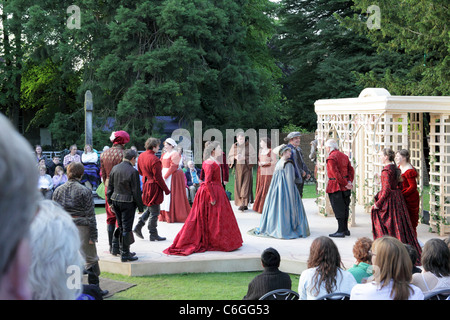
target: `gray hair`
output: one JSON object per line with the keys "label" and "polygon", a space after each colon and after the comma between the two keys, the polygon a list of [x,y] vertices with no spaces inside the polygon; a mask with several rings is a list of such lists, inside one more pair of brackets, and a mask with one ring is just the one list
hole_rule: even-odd
{"label": "gray hair", "polygon": [[31,225],[30,231],[30,235],[32,254],[32,259],[30,268],[29,279],[33,300],[74,300],[82,293],[82,281],[84,266],[84,259],[80,252],[80,246],[81,244],[78,229],[69,214],[55,202],[51,200],[42,200],[39,205],[39,211]]}
{"label": "gray hair", "polygon": [[334,150],[338,150],[339,148],[337,143],[334,139],[330,139],[326,141],[325,146],[326,147],[328,147],[332,150],[330,151]]}
{"label": "gray hair", "polygon": [[16,130],[4,115],[0,113],[0,148],[3,152],[0,153],[0,178],[2,182],[0,185],[0,194],[1,196],[0,205],[0,282],[3,274],[7,269],[9,263],[15,255],[15,249],[22,240],[27,238],[30,225],[33,218],[37,210],[37,205],[41,196],[37,188],[39,173],[36,169],[36,163],[33,157],[34,152],[31,146]]}

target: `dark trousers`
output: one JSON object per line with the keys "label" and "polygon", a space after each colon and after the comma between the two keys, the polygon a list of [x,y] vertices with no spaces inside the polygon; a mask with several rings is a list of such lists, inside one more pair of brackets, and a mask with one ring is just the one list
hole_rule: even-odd
{"label": "dark trousers", "polygon": [[327,194],[329,195],[330,203],[331,205],[338,223],[338,232],[343,232],[348,230],[349,207],[351,199],[351,190],[347,190],[345,191],[340,191]]}
{"label": "dark trousers", "polygon": [[138,225],[141,227],[145,225],[146,221],[149,219],[148,229],[150,234],[150,236],[158,236],[157,229],[157,220],[160,213],[160,206],[161,205],[158,204],[148,207],[139,219]]}
{"label": "dark trousers", "polygon": [[112,201],[117,221],[119,228],[118,236],[120,249],[122,256],[129,254],[130,244],[134,243],[134,239],[132,231],[133,224],[136,210],[136,206],[134,202],[124,202]]}

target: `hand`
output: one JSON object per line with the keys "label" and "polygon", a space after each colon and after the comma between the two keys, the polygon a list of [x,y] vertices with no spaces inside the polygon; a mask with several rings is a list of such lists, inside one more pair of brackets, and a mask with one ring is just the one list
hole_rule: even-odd
{"label": "hand", "polygon": [[374,204],[372,207],[372,209],[378,210],[379,208]]}
{"label": "hand", "polygon": [[225,186],[228,182],[229,181],[227,181],[222,182],[224,183]]}
{"label": "hand", "polygon": [[308,174],[307,173],[306,180],[308,180],[312,177],[310,176],[312,175]]}
{"label": "hand", "polygon": [[211,201],[211,205],[213,205],[213,207],[216,203],[215,199],[214,201]]}
{"label": "hand", "polygon": [[172,192],[169,190],[164,192],[166,193],[164,194],[168,195]]}
{"label": "hand", "polygon": [[92,245],[95,243],[91,240],[89,240],[89,244]]}
{"label": "hand", "polygon": [[138,212],[139,215],[143,214],[143,212]]}
{"label": "hand", "polygon": [[352,182],[348,182],[346,186],[347,191],[348,190],[350,190],[354,187],[353,186]]}

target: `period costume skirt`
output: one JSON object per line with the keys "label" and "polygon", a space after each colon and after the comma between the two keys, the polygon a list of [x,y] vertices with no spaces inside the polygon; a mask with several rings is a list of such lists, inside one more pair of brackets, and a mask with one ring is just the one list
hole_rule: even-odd
{"label": "period costume skirt", "polygon": [[[171,192],[169,195],[164,194],[164,200],[161,205],[160,210],[159,221],[164,221],[169,223],[178,222],[184,222],[189,214],[191,208],[186,194],[186,187],[185,176],[182,170],[178,169],[171,175],[165,180],[167,186]],[[168,168],[162,168],[162,176],[167,172]]]}
{"label": "period costume skirt", "polygon": [[253,207],[254,212],[262,213],[265,201],[270,185],[272,179],[272,175],[267,175],[261,174],[261,170],[259,166],[258,168],[257,175],[257,181],[255,197],[255,201]]}

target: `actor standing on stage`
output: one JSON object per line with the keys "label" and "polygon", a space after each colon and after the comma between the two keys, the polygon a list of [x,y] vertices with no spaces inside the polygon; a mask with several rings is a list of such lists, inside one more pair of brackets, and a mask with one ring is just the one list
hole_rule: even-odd
{"label": "actor standing on stage", "polygon": [[125,155],[121,163],[113,167],[110,173],[107,197],[108,203],[116,215],[120,231],[119,236],[119,242],[122,262],[138,260],[137,257],[130,253],[130,246],[134,241],[132,230],[136,209],[137,206],[140,214],[144,211],[140,186],[139,174],[134,167],[137,156],[136,151],[129,149],[125,151]]}
{"label": "actor standing on stage", "polygon": [[333,237],[342,237],[349,236],[350,232],[348,229],[349,207],[351,199],[351,190],[353,186],[352,183],[354,179],[354,170],[349,160],[348,156],[338,150],[338,146],[335,140],[329,139],[325,144],[326,151],[329,155],[326,161],[327,165],[327,174],[329,179],[326,190],[328,194],[332,208],[338,223],[338,231],[328,236]]}
{"label": "actor standing on stage", "polygon": [[247,141],[245,141],[245,136],[243,132],[239,132],[237,135],[237,142],[233,144],[229,152],[227,162],[230,168],[235,167],[235,187],[234,191],[235,205],[239,207],[239,210],[243,211],[248,210],[248,202],[253,203],[253,179],[252,168],[254,164],[257,164],[257,155],[252,145]]}
{"label": "actor standing on stage", "polygon": [[106,220],[107,226],[108,238],[110,249],[110,253],[114,255],[119,254],[118,239],[114,239],[114,234],[116,223],[116,216],[111,210],[108,203],[107,198],[107,192],[109,180],[109,176],[111,171],[114,166],[122,162],[124,155],[124,148],[125,144],[129,142],[130,138],[128,133],[124,131],[116,131],[111,134],[110,140],[113,144],[113,146],[107,150],[102,153],[100,159],[102,180],[104,184],[105,188],[105,206],[107,218]]}
{"label": "actor standing on stage", "polygon": [[139,156],[138,169],[139,174],[143,177],[142,198],[143,202],[147,209],[139,220],[133,231],[138,237],[142,239],[144,238],[141,231],[142,228],[145,224],[146,220],[150,217],[148,227],[150,235],[150,241],[162,241],[167,239],[158,235],[157,228],[157,222],[160,211],[160,205],[164,199],[164,193],[167,195],[171,193],[167,186],[162,175],[162,164],[160,160],[156,155],[159,149],[160,144],[160,140],[152,137],[146,140],[145,147],[146,151]]}
{"label": "actor standing on stage", "polygon": [[294,163],[295,175],[295,183],[300,194],[300,197],[303,198],[303,189],[305,180],[310,180],[311,174],[304,161],[302,151],[300,147],[301,137],[301,132],[292,132],[284,139],[289,143],[287,144],[291,149],[291,159]]}

